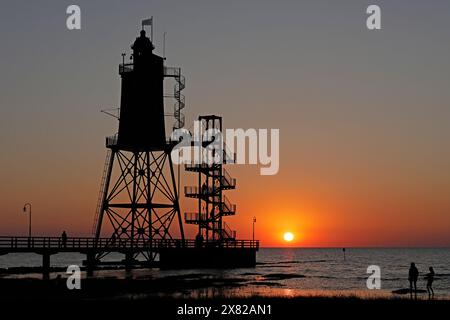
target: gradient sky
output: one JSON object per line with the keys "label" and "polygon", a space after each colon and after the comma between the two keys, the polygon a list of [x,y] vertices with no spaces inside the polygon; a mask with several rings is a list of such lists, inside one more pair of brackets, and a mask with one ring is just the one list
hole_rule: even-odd
{"label": "gradient sky", "polygon": [[[238,180],[238,189],[227,194],[238,205],[238,215],[229,219],[241,238],[250,238],[252,217],[257,216],[256,234],[266,246],[283,246],[282,233],[289,230],[296,235],[294,246],[450,246],[450,47],[450,1],[441,1],[249,1],[15,1],[5,0],[0,3],[0,147],[0,235],[25,235],[28,217],[21,212],[24,202],[33,202],[34,234],[59,235],[64,228],[71,235],[90,235],[105,155],[104,137],[115,132],[117,123],[99,110],[118,106],[120,97],[118,67],[122,52],[130,53],[130,45],[138,33],[141,19],[154,15],[157,52],[161,52],[162,33],[167,32],[167,65],[181,66],[187,79],[186,94],[188,127],[199,114],[221,114],[228,128],[279,128],[281,137],[280,172],[274,176],[260,176],[258,166],[234,166],[228,169]],[[366,9],[369,4],[379,4],[382,10],[382,31],[370,31],[365,28]],[[66,30],[66,7],[74,2],[82,9],[82,31]],[[182,200],[183,211],[192,211],[194,200]]]}

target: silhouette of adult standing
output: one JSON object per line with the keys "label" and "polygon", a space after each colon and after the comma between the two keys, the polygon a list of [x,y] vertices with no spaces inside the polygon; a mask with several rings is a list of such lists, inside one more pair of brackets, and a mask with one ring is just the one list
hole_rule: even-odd
{"label": "silhouette of adult standing", "polygon": [[411,263],[411,265],[409,271],[409,275],[408,279],[410,283],[410,294],[412,299],[413,285],[414,287],[414,291],[416,299],[417,297],[417,282],[419,274],[419,272],[416,266],[415,267],[415,263]]}
{"label": "silhouette of adult standing", "polygon": [[197,233],[195,240],[195,244],[196,248],[200,248],[204,245],[203,244],[204,239],[202,234],[201,236],[200,232],[198,235]]}
{"label": "silhouette of adult standing", "polygon": [[61,236],[62,244],[63,248],[66,248],[67,240],[67,236],[66,231],[63,231],[62,235]]}

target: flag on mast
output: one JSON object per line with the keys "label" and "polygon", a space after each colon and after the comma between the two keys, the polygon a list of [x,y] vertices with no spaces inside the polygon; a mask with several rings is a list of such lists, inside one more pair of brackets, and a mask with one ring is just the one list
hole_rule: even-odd
{"label": "flag on mast", "polygon": [[142,26],[146,26],[154,24],[153,23],[153,15],[151,18],[142,20]]}
{"label": "flag on mast", "polygon": [[150,18],[142,20],[141,24],[142,26],[142,31],[144,28],[144,26],[150,26],[151,28],[151,36],[150,38],[153,43],[153,16]]}

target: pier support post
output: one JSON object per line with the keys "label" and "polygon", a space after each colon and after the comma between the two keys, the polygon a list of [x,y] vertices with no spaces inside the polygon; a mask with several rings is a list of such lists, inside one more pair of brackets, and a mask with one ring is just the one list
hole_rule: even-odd
{"label": "pier support post", "polygon": [[86,268],[88,278],[93,276],[93,272],[96,264],[95,253],[91,252],[90,252],[86,254]]}
{"label": "pier support post", "polygon": [[42,267],[43,278],[44,280],[48,280],[50,276],[50,254],[48,253],[43,253],[42,256],[43,260]]}
{"label": "pier support post", "polygon": [[133,259],[133,252],[129,252],[125,253],[125,269],[126,271],[130,271],[132,269]]}

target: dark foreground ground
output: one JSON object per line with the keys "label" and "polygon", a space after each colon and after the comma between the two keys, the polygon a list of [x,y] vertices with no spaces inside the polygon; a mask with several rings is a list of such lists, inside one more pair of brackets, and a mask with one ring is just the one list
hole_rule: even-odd
{"label": "dark foreground ground", "polygon": [[[221,298],[207,299],[195,299],[157,298],[153,297],[135,300],[60,300],[6,301],[1,301],[3,313],[14,314],[14,318],[22,318],[32,316],[45,319],[64,319],[68,318],[87,319],[202,319],[353,319],[389,319],[393,318],[404,319],[447,319],[450,309],[450,302],[441,300],[427,301],[423,300],[413,301],[399,299],[389,300],[385,299],[365,300],[354,298],[305,298],[262,298],[258,297],[242,299],[225,299]],[[204,308],[209,308],[209,313],[203,312]]]}
{"label": "dark foreground ground", "polygon": [[[67,290],[65,279],[46,281],[35,279],[0,279],[0,319],[20,318],[27,314],[34,318],[55,319],[75,318],[82,319],[114,319],[142,317],[144,319],[303,319],[327,317],[332,318],[358,319],[395,317],[417,319],[446,318],[450,313],[450,300],[411,300],[407,298],[375,299],[368,299],[341,297],[314,297],[280,298],[253,297],[249,298],[226,298],[222,297],[189,299],[171,297],[175,293],[185,293],[203,286],[210,286],[210,283],[182,281],[175,277],[162,280],[155,279],[144,281],[128,279],[83,279],[81,290]],[[221,285],[228,286],[234,284],[228,283]],[[8,317],[2,317],[7,314],[13,315]]]}

